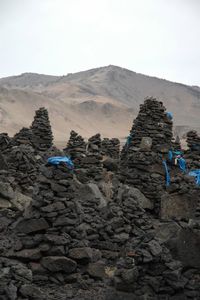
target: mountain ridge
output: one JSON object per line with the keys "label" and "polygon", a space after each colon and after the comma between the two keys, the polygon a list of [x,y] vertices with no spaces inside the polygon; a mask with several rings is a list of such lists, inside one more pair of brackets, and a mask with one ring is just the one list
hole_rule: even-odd
{"label": "mountain ridge", "polygon": [[134,72],[117,66],[110,65],[108,66],[82,71],[61,76],[47,75],[27,72],[17,76],[13,76],[5,77],[0,79],[0,116],[4,116],[2,112],[8,117],[1,117],[0,122],[1,130],[7,130],[9,134],[13,134],[20,129],[22,123],[20,109],[25,113],[24,126],[29,126],[34,114],[34,110],[42,106],[46,106],[49,110],[51,120],[52,117],[52,126],[55,133],[56,140],[67,140],[67,137],[72,129],[79,131],[83,136],[87,137],[98,132],[102,132],[103,136],[114,137],[122,137],[128,135],[133,120],[139,109],[139,105],[143,102],[146,97],[150,96],[154,97],[163,102],[167,109],[173,112],[174,118],[175,126],[187,128],[199,128],[200,102],[200,88],[196,86],[191,86],[162,79]]}

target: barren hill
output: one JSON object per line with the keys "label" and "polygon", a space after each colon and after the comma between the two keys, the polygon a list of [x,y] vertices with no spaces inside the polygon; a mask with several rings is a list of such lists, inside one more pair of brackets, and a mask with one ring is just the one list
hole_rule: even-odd
{"label": "barren hill", "polygon": [[104,136],[113,136],[121,138],[128,134],[132,121],[139,109],[139,104],[143,102],[145,97],[149,96],[153,96],[162,101],[163,101],[168,110],[173,112],[177,132],[184,132],[188,127],[196,128],[200,127],[199,117],[200,115],[200,88],[176,83],[161,79],[140,74],[115,66],[109,66],[62,76],[53,76],[29,73],[0,79],[0,117],[1,131],[7,131],[12,135],[23,126],[29,126],[32,120],[34,114],[34,110],[41,106],[45,106],[49,109],[50,117],[54,133],[57,141],[66,141],[71,129],[78,130],[85,138],[99,131]]}

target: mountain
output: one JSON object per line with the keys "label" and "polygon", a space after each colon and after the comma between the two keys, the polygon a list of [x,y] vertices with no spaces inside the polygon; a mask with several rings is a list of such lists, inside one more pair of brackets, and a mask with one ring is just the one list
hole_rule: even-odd
{"label": "mountain", "polygon": [[93,69],[63,76],[54,76],[31,73],[25,73],[18,76],[14,76],[0,79],[0,119],[1,131],[6,131],[12,135],[23,126],[29,126],[32,120],[35,109],[44,106],[48,108],[53,129],[55,136],[57,142],[63,142],[67,140],[70,130],[75,129],[85,137],[88,137],[97,132],[101,132],[103,136],[124,138],[128,133],[133,119],[137,114],[140,105],[147,96],[152,96],[163,102],[169,111],[173,111],[176,133],[184,133],[185,129],[195,128],[200,129],[199,117],[200,113],[200,88],[197,86],[190,86],[136,73],[126,69],[110,65],[110,66]]}

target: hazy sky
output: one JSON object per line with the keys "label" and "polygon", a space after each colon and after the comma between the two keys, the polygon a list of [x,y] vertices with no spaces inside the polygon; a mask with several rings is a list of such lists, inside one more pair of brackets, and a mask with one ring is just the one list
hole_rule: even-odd
{"label": "hazy sky", "polygon": [[25,72],[32,72],[61,75],[111,64],[121,66],[137,72],[193,85],[200,85],[200,0],[0,0],[0,77],[19,74]]}

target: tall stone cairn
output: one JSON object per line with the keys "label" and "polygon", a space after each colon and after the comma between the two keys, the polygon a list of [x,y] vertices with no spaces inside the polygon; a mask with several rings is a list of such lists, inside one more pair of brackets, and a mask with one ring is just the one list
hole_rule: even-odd
{"label": "tall stone cairn", "polygon": [[[147,99],[141,107],[140,111],[135,121],[134,121],[131,133],[132,138],[129,146],[125,146],[123,156],[120,167],[121,181],[137,188],[144,193],[144,195],[152,201],[154,208],[154,212],[164,218],[165,213],[163,208],[164,204],[169,197],[169,194],[177,197],[177,202],[185,193],[186,201],[185,199],[186,204],[190,202],[190,199],[196,195],[196,190],[193,183],[192,187],[178,167],[167,163],[170,170],[171,183],[169,187],[166,187],[166,176],[165,169],[163,165],[163,159],[167,160],[168,156],[168,150],[173,148],[172,135],[172,121],[167,118],[163,104],[153,99]],[[145,144],[145,138],[149,143]],[[191,214],[194,214],[192,207]]]}
{"label": "tall stone cairn", "polygon": [[15,178],[15,182],[16,182],[21,191],[25,192],[32,191],[33,186],[36,181],[37,175],[38,174],[37,170],[39,166],[38,164],[39,164],[34,153],[34,149],[30,146],[21,144],[23,145],[12,147],[5,155],[5,157],[7,161],[10,174]]}
{"label": "tall stone cairn", "polygon": [[32,145],[32,141],[33,137],[32,130],[29,128],[23,127],[19,132],[14,135],[13,140],[13,145],[18,146],[22,144],[28,145]]}
{"label": "tall stone cairn", "polygon": [[46,109],[43,107],[36,111],[33,123],[32,122],[31,129],[33,134],[33,138],[32,140],[34,148],[39,151],[45,151],[51,147],[53,143],[53,136],[50,123],[47,109]]}
{"label": "tall stone cairn", "polygon": [[104,138],[102,141],[102,150],[101,150],[103,155],[105,155],[114,159],[119,159],[120,147],[120,143],[119,139],[115,138],[110,139],[108,138]]}
{"label": "tall stone cairn", "polygon": [[168,118],[166,112],[165,114],[166,109],[163,105],[163,103],[158,101],[153,98],[149,98],[145,100],[144,104],[140,105],[140,110],[138,115],[136,119],[134,120],[132,128],[130,133],[132,137],[131,146],[139,146],[143,137],[148,137],[152,138],[152,151],[159,151],[163,147],[167,146],[168,148],[171,144],[172,136],[173,136],[172,131],[173,121]]}
{"label": "tall stone cairn", "polygon": [[84,141],[83,137],[76,132],[72,130],[70,133],[70,138],[65,149],[63,150],[73,161],[75,165],[75,167],[81,167],[81,162],[82,158],[86,156],[86,142]]}
{"label": "tall stone cairn", "polygon": [[187,140],[188,150],[187,150],[185,155],[187,162],[188,167],[191,169],[191,168],[198,169],[200,168],[200,137],[196,131],[192,130],[187,133]]}
{"label": "tall stone cairn", "polygon": [[86,146],[86,152],[85,156],[80,159],[82,160],[79,160],[79,165],[77,169],[76,167],[76,173],[78,178],[80,182],[85,183],[91,181],[99,181],[102,179],[103,169],[102,161],[101,146],[101,138],[100,134],[97,134],[88,139],[88,142]]}

